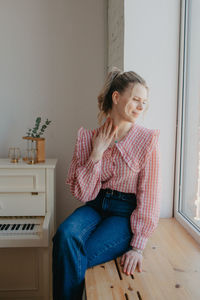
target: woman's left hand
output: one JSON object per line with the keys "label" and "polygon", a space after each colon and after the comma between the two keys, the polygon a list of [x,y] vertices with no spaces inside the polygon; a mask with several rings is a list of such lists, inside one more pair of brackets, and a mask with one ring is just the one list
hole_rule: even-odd
{"label": "woman's left hand", "polygon": [[123,272],[127,274],[128,275],[133,274],[136,267],[138,267],[139,272],[142,272],[142,262],[143,258],[142,254],[139,253],[133,250],[129,250],[131,251],[127,251],[121,258],[121,259],[120,263],[122,267],[123,265]]}

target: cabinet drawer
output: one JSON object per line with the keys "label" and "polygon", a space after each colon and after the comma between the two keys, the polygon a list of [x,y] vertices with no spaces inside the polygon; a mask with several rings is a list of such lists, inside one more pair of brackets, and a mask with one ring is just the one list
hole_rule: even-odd
{"label": "cabinet drawer", "polygon": [[45,169],[33,169],[35,168],[30,169],[26,168],[28,169],[0,169],[0,192],[26,192],[30,191],[45,192]]}
{"label": "cabinet drawer", "polygon": [[0,216],[41,216],[45,215],[45,193],[31,194],[33,193],[0,193]]}

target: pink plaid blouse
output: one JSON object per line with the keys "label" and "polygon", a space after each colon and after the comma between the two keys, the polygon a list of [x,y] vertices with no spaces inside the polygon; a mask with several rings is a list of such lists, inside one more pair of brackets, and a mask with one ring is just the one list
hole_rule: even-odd
{"label": "pink plaid blouse", "polygon": [[[150,236],[157,226],[159,220],[160,210],[160,194],[161,190],[160,169],[160,159],[159,140],[160,130],[146,128],[141,125],[135,123],[125,137],[105,151],[101,160],[94,162],[90,157],[92,149],[92,137],[95,131],[82,128],[84,127],[79,128],[77,136],[75,148],[72,161],[69,168],[66,183],[70,185],[71,193],[83,203],[95,199],[101,189],[109,188],[123,192],[136,194],[137,202],[137,207],[132,213],[130,217],[130,222],[133,235],[130,245],[143,250]],[[98,133],[99,128],[95,129]]]}

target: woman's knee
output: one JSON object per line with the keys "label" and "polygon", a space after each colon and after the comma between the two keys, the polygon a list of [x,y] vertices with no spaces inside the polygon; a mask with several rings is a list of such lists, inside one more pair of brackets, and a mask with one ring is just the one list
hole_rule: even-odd
{"label": "woman's knee", "polygon": [[62,223],[61,223],[56,232],[56,233],[53,238],[53,242],[60,242],[62,243],[72,238],[78,238],[78,237],[80,233],[77,229],[77,224],[73,222],[67,222],[67,220],[66,220]]}
{"label": "woman's knee", "polygon": [[57,230],[57,231],[53,238],[53,242],[60,242],[62,243],[68,241],[77,241],[81,243],[86,239],[95,228],[96,226],[99,222],[101,218],[99,214],[91,208],[90,207],[82,206],[74,211],[69,217],[67,217],[63,223],[61,223]]}

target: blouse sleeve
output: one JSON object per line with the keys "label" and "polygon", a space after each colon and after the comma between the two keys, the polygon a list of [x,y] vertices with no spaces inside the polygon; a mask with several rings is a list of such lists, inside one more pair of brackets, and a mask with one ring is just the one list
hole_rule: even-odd
{"label": "blouse sleeve", "polygon": [[159,143],[157,143],[153,149],[146,164],[140,171],[138,176],[137,195],[136,193],[137,201],[137,207],[133,212],[130,219],[131,227],[133,233],[133,237],[130,244],[132,246],[143,250],[145,247],[148,239],[158,225],[159,218],[160,212],[160,195],[161,189],[160,166],[160,156]]}
{"label": "blouse sleeve", "polygon": [[101,187],[101,160],[94,162],[90,157],[90,148],[86,143],[82,141],[80,136],[83,132],[82,128],[79,129],[72,160],[69,168],[66,180],[66,184],[70,184],[70,190],[73,196],[74,196],[82,202],[86,202],[95,199],[98,194]]}

